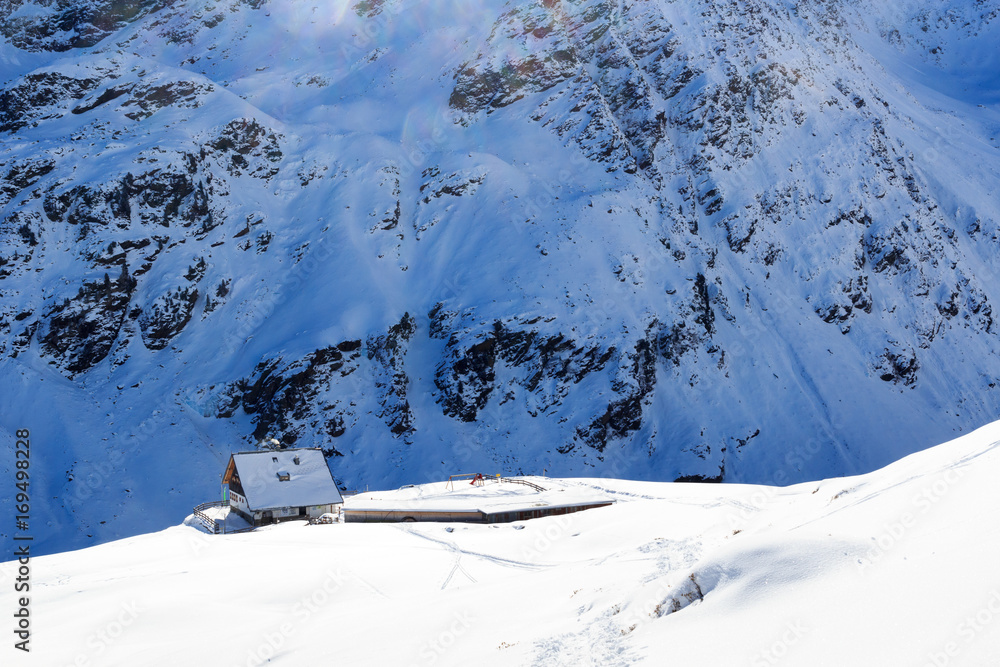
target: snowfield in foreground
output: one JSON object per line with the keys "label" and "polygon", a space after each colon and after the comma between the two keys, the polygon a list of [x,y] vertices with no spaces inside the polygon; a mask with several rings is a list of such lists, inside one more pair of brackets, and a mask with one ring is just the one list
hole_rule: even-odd
{"label": "snowfield in foreground", "polygon": [[[603,479],[533,481],[616,499],[613,507],[506,525],[418,524],[287,524],[234,536],[211,536],[187,525],[81,550],[32,560],[32,654],[15,652],[8,634],[2,664],[61,665],[456,665],[460,664],[541,665],[931,665],[991,665],[1000,663],[1000,530],[995,509],[1000,503],[1000,421],[957,440],[911,456],[872,474],[785,487],[645,483]],[[9,617],[16,563],[0,565],[3,613]]]}

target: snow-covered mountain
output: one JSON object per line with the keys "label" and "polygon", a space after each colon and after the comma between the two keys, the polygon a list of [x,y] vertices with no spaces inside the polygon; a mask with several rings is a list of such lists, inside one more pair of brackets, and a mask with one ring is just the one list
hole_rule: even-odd
{"label": "snow-covered mountain", "polygon": [[262,438],[324,449],[343,486],[385,488],[470,471],[786,483],[870,470],[996,417],[1000,410],[996,267],[1000,258],[998,2],[862,1],[361,0],[320,3],[270,0],[0,0],[0,374],[4,439],[27,427],[33,437],[33,523],[40,549],[61,550],[173,523],[196,502],[213,498],[228,451],[251,448]]}
{"label": "snow-covered mountain", "polygon": [[[600,478],[567,480],[532,478],[554,492],[560,487],[612,496],[615,506],[511,524],[283,524],[240,535],[209,535],[187,525],[32,561],[34,633],[29,657],[16,652],[8,639],[0,648],[3,664],[134,666],[194,663],[246,667],[341,663],[359,665],[537,665],[582,666],[682,665],[982,667],[1000,662],[1000,573],[995,566],[1000,537],[990,510],[1000,502],[1000,423],[915,455],[869,475],[782,487],[634,482]],[[17,563],[3,563],[0,572],[0,601],[7,602]],[[394,492],[404,499],[420,489]]]}

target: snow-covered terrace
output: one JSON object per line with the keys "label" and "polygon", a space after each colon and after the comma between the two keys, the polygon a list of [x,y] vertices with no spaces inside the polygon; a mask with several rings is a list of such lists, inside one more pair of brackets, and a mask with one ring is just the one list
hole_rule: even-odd
{"label": "snow-covered terrace", "polygon": [[[593,487],[577,485],[568,480],[558,480],[536,477],[527,477],[501,481],[487,477],[483,483],[472,484],[469,480],[431,483],[390,491],[368,492],[345,499],[344,510],[347,522],[356,519],[366,513],[381,513],[389,520],[401,520],[403,514],[413,515],[415,520],[435,520],[430,515],[441,515],[437,520],[446,520],[449,516],[459,521],[464,514],[468,520],[486,520],[488,516],[498,517],[505,514],[539,510],[544,514],[563,513],[558,510],[573,510],[609,504],[615,501]],[[516,483],[520,479],[531,485]],[[508,516],[501,521],[515,520]]]}
{"label": "snow-covered terrace", "polygon": [[[241,532],[250,530],[254,527],[242,517],[231,511],[229,504],[211,504],[207,503],[195,511],[201,513],[208,521],[213,522],[216,527],[216,532],[225,533]],[[185,524],[211,532],[210,526],[201,520],[197,520],[193,514]]]}

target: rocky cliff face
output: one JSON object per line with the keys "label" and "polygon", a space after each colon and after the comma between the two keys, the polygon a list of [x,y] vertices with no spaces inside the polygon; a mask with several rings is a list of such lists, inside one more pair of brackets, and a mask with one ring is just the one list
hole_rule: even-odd
{"label": "rocky cliff face", "polygon": [[60,52],[93,46],[138,19],[172,4],[172,0],[93,0],[86,2],[75,2],[71,0],[42,0],[27,2],[23,0],[4,0],[0,5],[0,32],[10,44],[22,50],[33,51],[38,50]]}
{"label": "rocky cliff face", "polygon": [[[996,200],[1000,87],[990,48],[997,34],[997,2],[876,4],[861,0],[787,2],[536,0],[474,3],[389,0],[326,8],[295,2],[125,2],[0,2],[3,70],[0,94],[0,369],[18,393],[12,414],[37,414],[38,404],[59,399],[62,421],[35,428],[53,443],[44,464],[68,474],[46,482],[54,544],[71,545],[147,528],[210,494],[224,454],[269,439],[323,449],[344,486],[405,484],[472,469],[721,481],[787,482],[868,469],[996,417],[999,406],[994,267],[1000,259],[1000,207]],[[119,484],[84,484],[96,473],[102,480],[149,474],[158,511],[128,513]],[[66,432],[75,419],[90,427]]]}

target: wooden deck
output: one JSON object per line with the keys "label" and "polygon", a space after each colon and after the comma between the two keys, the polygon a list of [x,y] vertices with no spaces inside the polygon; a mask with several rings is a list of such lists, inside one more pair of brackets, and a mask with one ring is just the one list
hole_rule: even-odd
{"label": "wooden deck", "polygon": [[253,531],[254,527],[241,517],[230,510],[229,505],[223,501],[214,501],[208,503],[204,503],[194,508],[193,514],[207,531],[214,534],[230,534]]}

